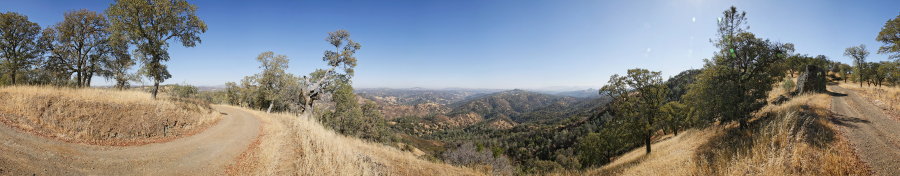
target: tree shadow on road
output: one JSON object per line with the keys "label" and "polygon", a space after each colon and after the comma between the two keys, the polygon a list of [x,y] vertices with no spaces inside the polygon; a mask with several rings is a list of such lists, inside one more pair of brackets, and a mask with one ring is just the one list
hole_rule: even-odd
{"label": "tree shadow on road", "polygon": [[827,94],[833,97],[841,97],[849,95],[847,94],[841,93],[829,91],[827,91]]}
{"label": "tree shadow on road", "polygon": [[827,119],[830,121],[834,124],[836,125],[853,128],[858,128],[856,124],[857,123],[871,123],[869,122],[871,121],[862,119],[855,117],[851,117],[840,114],[834,113]]}

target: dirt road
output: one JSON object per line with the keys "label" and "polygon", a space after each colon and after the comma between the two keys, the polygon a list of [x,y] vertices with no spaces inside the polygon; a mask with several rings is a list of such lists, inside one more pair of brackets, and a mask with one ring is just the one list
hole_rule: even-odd
{"label": "dirt road", "polygon": [[233,162],[250,144],[258,135],[260,131],[260,123],[256,116],[239,109],[225,106],[214,106],[215,109],[226,114],[220,122],[200,133],[168,142],[126,147],[100,146],[67,143],[20,132],[5,125],[0,125],[0,175],[163,175],[224,175],[225,167]]}
{"label": "dirt road", "polygon": [[900,121],[890,118],[879,108],[854,92],[850,90],[837,86],[829,86],[830,91],[837,93],[833,96],[832,109],[836,114],[832,121],[841,126],[843,132],[852,144],[856,153],[860,155],[861,159],[865,162],[879,175],[900,175]]}

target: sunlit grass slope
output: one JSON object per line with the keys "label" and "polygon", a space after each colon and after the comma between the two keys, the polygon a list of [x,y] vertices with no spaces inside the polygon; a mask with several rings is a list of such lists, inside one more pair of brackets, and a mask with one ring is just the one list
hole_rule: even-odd
{"label": "sunlit grass slope", "polygon": [[812,95],[802,95],[780,105],[769,105],[759,112],[746,130],[741,130],[734,124],[717,125],[702,129],[688,131],[683,134],[653,144],[654,152],[648,155],[640,148],[625,154],[606,166],[583,173],[589,175],[769,175],[866,175],[870,173],[854,154],[848,143],[839,133],[836,126],[830,121],[830,96],[825,94],[814,94]]}
{"label": "sunlit grass slope", "polygon": [[230,167],[230,173],[237,175],[481,175],[470,169],[456,167],[446,164],[436,163],[420,159],[410,153],[380,144],[368,142],[355,138],[344,136],[325,128],[318,122],[307,117],[300,117],[288,114],[268,114],[264,112],[247,109],[261,118],[264,126],[262,136],[248,152],[244,154],[238,163]]}
{"label": "sunlit grass slope", "polygon": [[219,120],[221,115],[211,110],[207,104],[197,102],[164,98],[157,100],[152,99],[148,93],[133,91],[120,91],[108,89],[82,89],[24,86],[0,87],[0,121],[5,124],[21,130],[43,136],[71,142],[105,145],[121,145],[142,144],[168,140],[198,132]]}

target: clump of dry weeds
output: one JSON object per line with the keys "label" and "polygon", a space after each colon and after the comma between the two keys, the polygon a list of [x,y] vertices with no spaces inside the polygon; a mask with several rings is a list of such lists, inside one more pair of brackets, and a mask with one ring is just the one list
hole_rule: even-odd
{"label": "clump of dry weeds", "polygon": [[210,109],[208,104],[194,101],[165,98],[153,100],[148,93],[133,91],[120,91],[105,89],[81,89],[26,86],[11,86],[0,88],[0,122],[24,131],[69,142],[83,143],[99,145],[137,145],[168,140],[196,133],[215,123],[221,118],[220,114]]}
{"label": "clump of dry weeds", "polygon": [[418,158],[409,152],[405,152],[382,144],[368,142],[355,138],[344,136],[327,129],[318,122],[306,115],[301,116],[279,113],[268,113],[252,110],[246,110],[261,118],[264,128],[258,144],[240,158],[247,161],[238,163],[230,167],[231,173],[241,175],[481,175],[469,169],[454,167],[446,164],[434,163]]}

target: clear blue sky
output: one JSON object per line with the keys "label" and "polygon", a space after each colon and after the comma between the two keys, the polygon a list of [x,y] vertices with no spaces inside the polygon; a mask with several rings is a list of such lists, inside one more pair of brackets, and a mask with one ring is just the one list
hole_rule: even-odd
{"label": "clear blue sky", "polygon": [[[291,58],[289,73],[306,74],[325,65],[321,60],[323,51],[330,48],[324,40],[328,32],[343,28],[350,31],[353,39],[362,44],[354,85],[358,87],[497,88],[551,89],[570,88],[597,88],[605,84],[610,75],[638,67],[661,71],[668,77],[686,69],[702,67],[702,59],[710,57],[715,50],[708,40],[714,36],[716,18],[731,5],[748,12],[750,31],[761,37],[795,44],[798,52],[813,55],[827,55],[830,59],[848,63],[849,59],[842,55],[844,48],[864,43],[873,52],[869,61],[886,60],[886,55],[873,54],[881,44],[874,40],[884,23],[900,14],[900,1],[879,1],[743,0],[739,1],[683,0],[634,1],[630,0],[590,1],[525,1],[517,0],[495,1],[422,1],[418,0],[402,1],[233,1],[189,1],[199,7],[198,14],[210,28],[202,35],[203,43],[194,48],[172,47],[170,51],[172,60],[166,63],[174,77],[165,83],[187,83],[197,85],[220,85],[259,72],[255,58],[259,53],[270,50]],[[26,15],[45,28],[62,20],[64,12],[83,8],[101,12],[113,1],[109,0],[73,1],[17,0],[0,0],[0,11],[15,11]]]}

